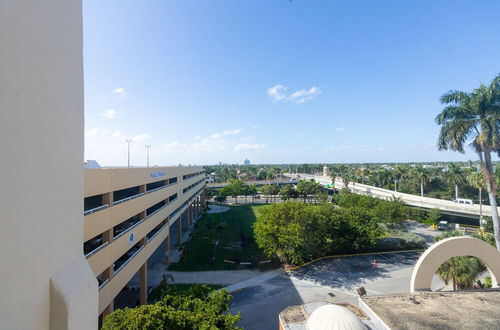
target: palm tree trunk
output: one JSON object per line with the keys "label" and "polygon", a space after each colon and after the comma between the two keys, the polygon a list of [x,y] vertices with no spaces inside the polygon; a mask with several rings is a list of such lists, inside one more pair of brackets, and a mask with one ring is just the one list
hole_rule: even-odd
{"label": "palm tree trunk", "polygon": [[421,180],[421,197],[424,197],[424,191],[423,184],[423,180]]}
{"label": "palm tree trunk", "polygon": [[459,185],[455,184],[455,198],[457,201],[458,197],[458,186]]}
{"label": "palm tree trunk", "polygon": [[482,188],[479,188],[479,194],[480,210],[480,228],[483,228],[482,217]]}
{"label": "palm tree trunk", "polygon": [[484,164],[483,171],[486,177],[487,186],[491,209],[492,214],[493,228],[496,245],[497,251],[500,251],[500,227],[496,197],[496,186],[494,180],[491,159],[491,153],[488,151],[484,151]]}

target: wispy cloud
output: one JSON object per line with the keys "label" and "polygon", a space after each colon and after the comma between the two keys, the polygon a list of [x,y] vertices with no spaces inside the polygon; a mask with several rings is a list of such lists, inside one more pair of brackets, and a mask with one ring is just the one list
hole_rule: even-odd
{"label": "wispy cloud", "polygon": [[126,93],[124,88],[119,87],[114,89],[114,93],[118,95],[121,99],[122,98],[126,97]]}
{"label": "wispy cloud", "polygon": [[222,132],[212,134],[210,137],[214,139],[220,139],[225,136],[230,135],[236,135],[240,133],[243,129],[240,128],[240,129],[227,130]]}
{"label": "wispy cloud", "polygon": [[145,155],[144,141],[152,139],[151,134],[145,132],[133,135],[127,135],[123,131],[97,127],[87,130],[85,134],[85,159],[94,159],[98,161],[103,165],[126,165],[127,159],[127,145],[126,140],[131,138],[131,156],[133,165],[142,165],[146,158]]}
{"label": "wispy cloud", "polygon": [[102,115],[101,116],[111,120],[114,120],[116,117],[118,113],[116,110],[112,109],[109,109],[100,114]]}
{"label": "wispy cloud", "polygon": [[267,95],[271,98],[276,102],[285,101],[289,101],[297,104],[301,104],[313,99],[322,93],[321,87],[313,86],[308,89],[301,89],[289,94],[286,93],[288,88],[283,85],[279,84],[272,87],[267,90]]}
{"label": "wispy cloud", "polygon": [[344,132],[345,130],[345,128],[343,127],[337,127],[336,130],[336,132]]}
{"label": "wispy cloud", "polygon": [[264,144],[256,144],[242,143],[234,146],[234,150],[238,151],[243,150],[253,150],[262,149],[266,147],[266,145]]}
{"label": "wispy cloud", "polygon": [[267,90],[267,94],[276,101],[280,101],[286,99],[287,97],[283,92],[287,90],[287,87],[284,86],[279,84],[272,87]]}

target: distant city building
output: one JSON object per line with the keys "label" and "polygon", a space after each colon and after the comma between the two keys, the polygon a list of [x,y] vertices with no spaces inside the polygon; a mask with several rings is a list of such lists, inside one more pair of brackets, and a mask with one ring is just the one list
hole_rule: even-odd
{"label": "distant city building", "polygon": [[326,165],[324,165],[323,170],[323,176],[328,177],[330,172],[330,170],[328,166]]}
{"label": "distant city building", "polygon": [[245,159],[244,161],[244,165],[250,165],[251,162],[249,161],[251,160]]}

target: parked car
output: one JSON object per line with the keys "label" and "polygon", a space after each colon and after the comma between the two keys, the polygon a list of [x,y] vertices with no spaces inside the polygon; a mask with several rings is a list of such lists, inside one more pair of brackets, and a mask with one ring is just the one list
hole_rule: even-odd
{"label": "parked car", "polygon": [[448,222],[449,221],[440,221],[437,226],[438,230],[448,230],[449,227]]}

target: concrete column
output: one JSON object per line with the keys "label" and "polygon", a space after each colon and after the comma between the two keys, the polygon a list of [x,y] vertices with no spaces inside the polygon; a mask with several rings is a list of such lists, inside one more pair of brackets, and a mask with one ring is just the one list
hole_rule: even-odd
{"label": "concrete column", "polygon": [[113,228],[111,228],[109,229],[103,233],[103,241],[106,242],[111,243],[113,240]]}
{"label": "concrete column", "polygon": [[111,280],[113,275],[113,266],[109,266],[104,272],[104,275],[105,279]]}
{"label": "concrete column", "polygon": [[182,216],[179,216],[178,221],[177,219],[178,225],[178,233],[177,244],[181,244],[182,236]]}
{"label": "concrete column", "polygon": [[165,240],[164,243],[165,247],[164,245],[165,261],[165,262],[167,266],[170,262],[169,258],[170,246],[170,235],[168,235]]}
{"label": "concrete column", "polygon": [[191,215],[191,205],[189,205],[187,209],[187,218],[188,230],[190,229],[191,225],[191,220],[192,222]]}
{"label": "concrete column", "polygon": [[146,185],[140,185],[139,188],[139,192],[141,193],[145,193],[146,191]]}
{"label": "concrete column", "polygon": [[110,301],[112,302],[103,310],[102,315],[103,319],[108,315],[114,311],[114,301]]}
{"label": "concrete column", "polygon": [[147,261],[141,266],[140,271],[140,304],[143,305],[147,304],[148,285],[147,282]]}
{"label": "concrete column", "polygon": [[102,201],[103,201],[103,205],[108,205],[108,207],[111,207],[113,202],[113,192],[111,192],[103,194]]}

